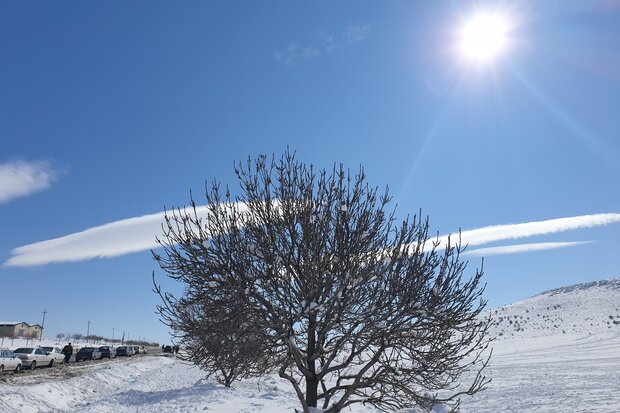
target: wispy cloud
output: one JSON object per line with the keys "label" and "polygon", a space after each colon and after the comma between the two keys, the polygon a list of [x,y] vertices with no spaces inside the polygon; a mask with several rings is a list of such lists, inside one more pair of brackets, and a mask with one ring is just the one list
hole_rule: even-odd
{"label": "wispy cloud", "polygon": [[501,246],[475,249],[466,251],[463,255],[485,256],[509,254],[521,253],[539,251],[570,247],[575,246],[592,243],[594,241],[577,241],[573,242],[555,242],[533,243],[522,244]]}
{"label": "wispy cloud", "polygon": [[46,161],[32,161],[30,162],[19,160],[7,162],[0,164],[0,204],[8,202],[16,198],[24,197],[49,188],[57,178],[59,174],[58,170],[54,168],[50,162]]}
{"label": "wispy cloud", "polygon": [[[117,221],[58,238],[34,243],[19,247],[12,251],[12,255],[4,264],[10,266],[35,266],[53,263],[79,261],[104,257],[113,257],[156,248],[155,237],[161,234],[164,212]],[[515,239],[606,225],[620,221],[620,214],[611,213],[580,216],[517,224],[491,226],[462,232],[463,244],[478,245],[504,240]],[[505,253],[526,252],[527,246],[512,246],[512,251],[507,247],[500,247],[471,250],[470,253],[479,253],[483,255],[492,255],[492,253]],[[577,243],[548,243],[530,244],[529,251],[553,248],[551,244],[566,246],[578,244]],[[197,207],[198,215],[207,217],[207,208]],[[442,236],[441,241],[445,243],[447,236]]]}
{"label": "wispy cloud", "polygon": [[317,57],[322,53],[316,46],[309,45],[305,45],[295,42],[293,42],[288,44],[286,48],[280,51],[276,51],[274,56],[277,62],[287,65],[291,65],[296,61],[303,59],[307,59]]}
{"label": "wispy cloud", "polygon": [[344,44],[351,44],[367,39],[370,28],[370,25],[348,25],[345,29],[341,36]]}
{"label": "wispy cloud", "polygon": [[274,52],[274,57],[276,61],[285,65],[293,65],[295,62],[319,57],[323,54],[332,52],[337,49],[349,46],[353,44],[364,40],[368,37],[370,29],[370,25],[348,25],[341,33],[321,30],[314,34],[312,41],[304,43],[295,41],[288,43],[285,47]]}

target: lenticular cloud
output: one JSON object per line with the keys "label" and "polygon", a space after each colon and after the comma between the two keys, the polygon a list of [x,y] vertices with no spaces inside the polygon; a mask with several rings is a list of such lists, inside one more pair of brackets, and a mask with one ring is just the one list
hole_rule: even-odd
{"label": "lenticular cloud", "polygon": [[[490,243],[495,241],[521,239],[529,237],[563,232],[568,231],[608,225],[613,223],[620,222],[620,214],[614,213],[605,213],[601,214],[595,214],[561,218],[524,223],[489,226],[461,232],[462,243],[472,246]],[[442,236],[439,241],[443,244],[447,241],[447,236]]]}
{"label": "lenticular cloud", "polygon": [[[30,244],[14,249],[11,256],[4,265],[11,266],[34,266],[61,262],[89,260],[94,258],[113,257],[141,251],[146,251],[157,247],[156,236],[162,232],[162,225],[164,221],[164,212],[121,220],[87,229],[83,231],[53,239]],[[207,207],[197,207],[197,213],[201,216],[207,216]]]}
{"label": "lenticular cloud", "polygon": [[[164,212],[121,220],[87,229],[83,231],[57,238],[25,245],[14,249],[10,258],[4,263],[8,266],[35,266],[53,263],[80,261],[98,258],[113,257],[157,248],[156,235],[161,234]],[[462,243],[472,246],[485,244],[503,240],[511,240],[607,225],[620,221],[620,214],[610,213],[570,217],[524,223],[490,226],[461,232]],[[207,216],[207,207],[197,207],[197,213],[202,216]],[[522,247],[515,250],[497,250],[503,253],[524,252]],[[439,238],[441,245],[445,245],[448,235]],[[546,245],[546,249],[550,249],[551,245]],[[563,244],[557,244],[558,249]]]}
{"label": "lenticular cloud", "polygon": [[79,261],[103,257],[112,257],[150,249],[156,247],[155,236],[160,231],[163,220],[163,212],[139,217],[122,220],[91,228],[62,237],[34,243],[17,248],[12,251],[12,255],[5,264],[11,266],[34,266],[57,262],[74,261]]}
{"label": "lenticular cloud", "polygon": [[499,255],[521,253],[547,250],[563,248],[582,245],[592,243],[592,241],[572,241],[568,242],[553,242],[533,243],[499,246],[495,247],[481,248],[466,251],[465,255],[484,256]]}

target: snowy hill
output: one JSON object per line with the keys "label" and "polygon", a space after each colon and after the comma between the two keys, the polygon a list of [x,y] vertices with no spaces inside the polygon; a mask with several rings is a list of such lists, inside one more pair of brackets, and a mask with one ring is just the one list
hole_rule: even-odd
{"label": "snowy hill", "polygon": [[574,285],[550,290],[516,303],[491,310],[493,321],[491,333],[500,340],[512,337],[542,337],[567,334],[572,335],[595,335],[613,332],[620,332],[620,278],[611,279]]}

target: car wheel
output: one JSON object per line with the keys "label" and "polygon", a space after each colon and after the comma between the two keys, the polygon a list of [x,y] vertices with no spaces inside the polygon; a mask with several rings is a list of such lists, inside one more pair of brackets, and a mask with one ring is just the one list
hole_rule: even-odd
{"label": "car wheel", "polygon": [[19,364],[15,367],[14,372],[14,373],[18,373],[21,369],[21,364]]}
{"label": "car wheel", "polygon": [[36,367],[36,361],[32,361],[29,367],[30,370],[34,370]]}
{"label": "car wheel", "polygon": [[4,365],[0,365],[0,373],[1,375],[4,371]]}
{"label": "car wheel", "polygon": [[48,365],[48,367],[51,367],[49,368],[53,367],[54,362],[53,358],[52,361],[51,359]]}

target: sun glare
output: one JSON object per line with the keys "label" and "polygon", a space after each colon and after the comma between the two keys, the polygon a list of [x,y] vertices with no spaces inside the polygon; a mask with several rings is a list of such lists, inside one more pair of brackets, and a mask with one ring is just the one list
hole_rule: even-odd
{"label": "sun glare", "polygon": [[504,49],[507,43],[506,34],[508,27],[506,19],[499,15],[487,14],[479,14],[464,23],[460,33],[460,52],[468,59],[480,62],[487,62],[492,60],[498,56]]}

